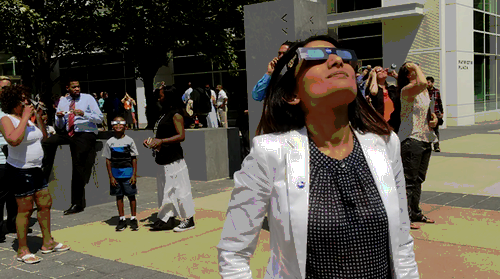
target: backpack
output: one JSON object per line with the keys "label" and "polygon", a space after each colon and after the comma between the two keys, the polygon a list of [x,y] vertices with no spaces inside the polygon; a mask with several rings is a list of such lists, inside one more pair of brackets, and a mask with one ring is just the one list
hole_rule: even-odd
{"label": "backpack", "polygon": [[191,92],[191,98],[193,101],[193,109],[194,113],[199,114],[207,114],[211,112],[211,97],[210,92],[198,87],[199,88],[193,89],[193,90],[192,94]]}

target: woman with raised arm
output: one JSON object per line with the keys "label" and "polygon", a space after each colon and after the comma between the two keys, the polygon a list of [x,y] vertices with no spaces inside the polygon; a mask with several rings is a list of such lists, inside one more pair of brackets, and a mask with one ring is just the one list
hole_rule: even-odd
{"label": "woman with raised arm", "polygon": [[[354,50],[339,49],[337,41],[327,36],[315,36],[292,46],[278,63],[272,76],[269,90],[264,102],[264,110],[251,151],[242,164],[242,169],[234,174],[235,187],[229,203],[226,220],[218,247],[219,255],[219,271],[223,278],[253,278],[249,260],[255,250],[266,213],[269,222],[271,255],[265,278],[394,278],[408,279],[419,277],[413,249],[413,239],[410,234],[404,179],[402,169],[399,139],[384,119],[366,101],[356,86],[355,71],[357,60]],[[280,77],[283,68],[290,63],[290,68]]]}
{"label": "woman with raised arm", "polygon": [[[41,166],[44,155],[40,140],[47,138],[47,132],[42,117],[42,110],[36,112],[30,100],[31,91],[23,86],[15,85],[3,88],[0,98],[1,110],[8,115],[1,118],[0,131],[8,143],[8,153],[6,171],[9,175],[7,180],[1,183],[8,183],[13,187],[18,207],[18,212],[16,220],[16,226],[18,242],[17,260],[30,264],[39,262],[41,258],[31,253],[27,245],[27,233],[29,218],[33,212],[33,203],[37,204],[37,215],[42,233],[43,243],[41,249],[42,254],[69,250],[69,246],[55,242],[51,235],[50,224],[50,211],[52,203],[51,194],[47,188],[48,184],[44,177]],[[31,116],[36,116],[36,124],[30,120]]]}
{"label": "woman with raised arm", "polygon": [[427,81],[420,67],[414,63],[406,63],[399,69],[398,80],[398,91],[401,97],[401,125],[398,135],[401,142],[401,154],[403,162],[405,180],[408,203],[409,217],[411,221],[411,229],[419,229],[420,227],[413,222],[435,223],[435,221],[426,217],[423,213],[419,205],[422,188],[422,184],[425,180],[427,171],[429,164],[432,151],[432,143],[436,138],[433,128],[437,125],[438,119],[434,113],[430,108],[431,102],[429,94],[427,90]]}

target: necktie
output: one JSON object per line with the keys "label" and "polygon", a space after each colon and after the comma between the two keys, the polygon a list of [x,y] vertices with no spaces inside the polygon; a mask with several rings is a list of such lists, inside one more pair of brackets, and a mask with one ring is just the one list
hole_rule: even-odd
{"label": "necktie", "polygon": [[75,116],[73,111],[75,110],[75,100],[71,100],[70,105],[70,111],[71,111],[68,116],[68,134],[71,138],[73,136],[75,132],[74,129],[74,122]]}

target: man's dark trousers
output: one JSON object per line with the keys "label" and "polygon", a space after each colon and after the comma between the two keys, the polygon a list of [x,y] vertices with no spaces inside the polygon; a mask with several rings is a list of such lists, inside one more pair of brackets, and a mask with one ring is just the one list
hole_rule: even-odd
{"label": "man's dark trousers", "polygon": [[437,141],[438,142],[434,143],[434,149],[438,149],[439,147],[439,125],[436,125],[435,129],[434,127],[433,129],[437,137]]}
{"label": "man's dark trousers", "polygon": [[86,167],[90,152],[95,153],[94,149],[96,141],[96,135],[91,132],[77,132],[71,137],[66,134],[57,134],[49,138],[42,142],[42,146],[44,151],[43,166],[44,177],[49,181],[50,174],[52,169],[58,145],[69,144],[72,158],[72,171],[71,194],[71,204],[85,208],[86,204],[85,199],[85,187],[87,174],[90,170]]}
{"label": "man's dark trousers", "polygon": [[422,212],[419,206],[422,189],[422,184],[425,180],[429,164],[432,151],[431,143],[424,142],[409,138],[403,141],[401,145],[401,154],[404,171],[408,204],[409,216],[410,220],[420,220],[422,217]]}
{"label": "man's dark trousers", "polygon": [[15,186],[10,184],[6,178],[5,173],[5,164],[0,164],[0,224],[0,236],[2,233],[2,226],[4,218],[4,204],[7,210],[6,229],[10,230],[15,228],[17,213],[17,205],[15,197],[12,190],[12,188]]}

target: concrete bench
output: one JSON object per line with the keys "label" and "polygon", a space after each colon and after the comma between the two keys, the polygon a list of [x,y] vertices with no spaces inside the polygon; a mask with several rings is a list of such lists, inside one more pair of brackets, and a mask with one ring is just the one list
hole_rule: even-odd
{"label": "concrete bench", "polygon": [[[241,168],[241,156],[239,132],[237,128],[210,128],[208,129],[187,129],[185,142],[181,143],[184,153],[185,160],[189,170],[190,180],[207,181],[230,177]],[[86,204],[90,206],[115,201],[115,198],[109,195],[109,180],[107,172],[105,159],[102,155],[102,150],[106,141],[112,136],[112,132],[100,132],[95,146],[95,152],[89,154],[87,165],[91,166],[90,171],[86,176]],[[49,180],[49,189],[53,198],[53,209],[66,210],[71,204],[71,183],[72,165],[69,145],[60,145],[56,154],[52,173]],[[135,140],[138,150],[138,177],[156,177],[157,167],[151,150],[144,147],[142,143],[147,137],[153,137],[153,132],[149,130],[131,131],[125,133]]]}

